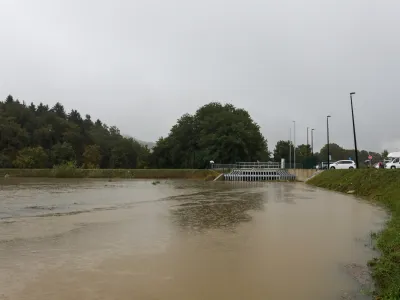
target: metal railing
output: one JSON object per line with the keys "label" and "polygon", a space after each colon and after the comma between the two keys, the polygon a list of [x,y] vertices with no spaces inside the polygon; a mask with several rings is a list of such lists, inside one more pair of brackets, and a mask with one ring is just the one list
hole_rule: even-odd
{"label": "metal railing", "polygon": [[222,170],[227,169],[279,169],[282,165],[278,162],[239,162],[235,164],[212,164],[212,169],[218,169]]}
{"label": "metal railing", "polygon": [[211,167],[213,169],[233,169],[237,168],[237,165],[235,164],[212,164]]}
{"label": "metal railing", "polygon": [[238,161],[237,166],[239,169],[279,169],[281,166],[282,165],[278,162],[239,162]]}

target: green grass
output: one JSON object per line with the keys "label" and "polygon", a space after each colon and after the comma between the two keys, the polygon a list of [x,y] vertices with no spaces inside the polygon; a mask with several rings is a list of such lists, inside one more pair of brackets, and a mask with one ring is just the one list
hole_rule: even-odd
{"label": "green grass", "polygon": [[219,173],[211,170],[199,169],[200,170],[186,169],[87,169],[64,167],[57,167],[53,169],[0,169],[0,178],[4,178],[6,174],[10,177],[36,177],[59,178],[114,178],[159,179],[195,179],[212,180],[219,175]]}
{"label": "green grass", "polygon": [[389,300],[400,299],[400,170],[359,169],[361,170],[333,170],[323,172],[308,181],[308,184],[340,192],[354,191],[354,195],[360,196],[375,203],[383,204],[391,214],[391,218],[387,223],[385,229],[376,235],[377,243],[377,247],[382,255],[369,262],[376,285],[377,289],[375,299],[382,299]]}

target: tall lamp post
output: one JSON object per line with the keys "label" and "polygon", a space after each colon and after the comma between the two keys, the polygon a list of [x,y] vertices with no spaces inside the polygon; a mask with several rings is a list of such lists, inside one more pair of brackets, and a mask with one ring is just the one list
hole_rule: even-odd
{"label": "tall lamp post", "polygon": [[291,168],[292,164],[291,155],[292,151],[291,147],[292,149],[292,138],[291,129],[290,127],[289,134],[289,169]]}
{"label": "tall lamp post", "polygon": [[354,116],[353,106],[352,95],[356,94],[354,93],[356,92],[351,92],[350,94],[351,104],[352,120],[353,126],[354,144],[355,148],[355,152],[356,168],[358,168],[359,167],[358,156],[357,144],[356,135],[355,125]]}
{"label": "tall lamp post", "polygon": [[296,121],[293,121],[294,127],[293,140],[294,144],[293,145],[294,151],[293,149],[294,154],[293,152],[294,160],[294,169],[296,169]]}
{"label": "tall lamp post", "polygon": [[327,152],[328,150],[327,158],[328,166],[327,164],[327,168],[329,171],[330,161],[329,146],[329,118],[332,116],[328,115],[327,118]]}
{"label": "tall lamp post", "polygon": [[308,153],[309,139],[309,127],[307,127],[307,146],[306,151],[306,155],[307,157],[309,153]]}
{"label": "tall lamp post", "polygon": [[311,129],[311,152],[313,156],[313,133],[315,129]]}

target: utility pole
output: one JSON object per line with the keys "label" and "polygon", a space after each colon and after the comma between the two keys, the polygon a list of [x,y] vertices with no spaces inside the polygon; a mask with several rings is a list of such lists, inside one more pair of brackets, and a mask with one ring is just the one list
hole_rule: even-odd
{"label": "utility pole", "polygon": [[292,140],[291,133],[291,129],[290,127],[289,134],[289,170],[291,167],[291,163],[292,165],[291,161],[292,145],[292,143],[291,138]]}
{"label": "utility pole", "polygon": [[311,152],[313,156],[313,133],[315,129],[311,129]]}
{"label": "utility pole", "polygon": [[306,151],[307,151],[306,155],[307,157],[309,153],[308,153],[309,139],[309,127],[307,127],[307,146]]}
{"label": "utility pole", "polygon": [[330,166],[330,160],[329,145],[329,118],[332,116],[328,115],[327,118],[327,152],[328,150],[327,157],[327,161],[328,165],[327,166],[327,170],[329,170]]}
{"label": "utility pole", "polygon": [[293,138],[294,142],[293,149],[294,147],[293,153],[294,151],[294,159],[293,166],[294,164],[294,169],[296,169],[296,123],[297,122],[293,121],[294,125],[294,136]]}
{"label": "utility pole", "polygon": [[356,92],[352,92],[351,94],[350,92],[351,106],[352,117],[353,129],[354,140],[355,150],[355,160],[357,170],[359,168],[358,155],[357,144],[356,135],[355,124],[354,117],[353,106],[352,95],[356,94],[354,93]]}

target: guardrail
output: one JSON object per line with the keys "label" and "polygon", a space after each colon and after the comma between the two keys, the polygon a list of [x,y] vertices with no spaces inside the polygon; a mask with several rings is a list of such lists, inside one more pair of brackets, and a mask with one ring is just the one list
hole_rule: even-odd
{"label": "guardrail", "polygon": [[239,162],[235,164],[212,164],[212,169],[279,169],[282,165],[278,162]]}

